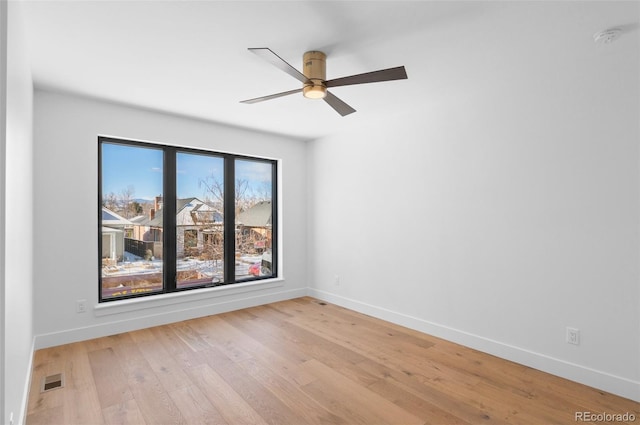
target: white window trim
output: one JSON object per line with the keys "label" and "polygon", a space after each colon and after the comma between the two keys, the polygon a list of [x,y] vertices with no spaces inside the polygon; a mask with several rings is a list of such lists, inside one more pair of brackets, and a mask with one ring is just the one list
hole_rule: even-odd
{"label": "white window trim", "polygon": [[114,301],[99,303],[94,306],[94,312],[95,316],[99,317],[132,312],[138,312],[145,309],[151,309],[190,302],[196,302],[208,299],[232,296],[239,294],[266,290],[284,286],[284,277],[278,277],[276,278],[245,282],[206,288],[202,288],[143,297],[132,298]]}

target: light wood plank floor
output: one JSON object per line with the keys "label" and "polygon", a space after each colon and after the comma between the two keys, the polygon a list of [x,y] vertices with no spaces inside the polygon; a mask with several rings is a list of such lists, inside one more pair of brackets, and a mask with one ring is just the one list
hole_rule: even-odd
{"label": "light wood plank floor", "polygon": [[[632,413],[640,424],[640,407],[637,403],[395,325],[310,298],[309,297],[36,351],[26,424],[199,424],[481,424],[575,424],[575,411],[613,414]],[[40,394],[40,382],[43,377],[64,371],[66,381],[63,387]]]}

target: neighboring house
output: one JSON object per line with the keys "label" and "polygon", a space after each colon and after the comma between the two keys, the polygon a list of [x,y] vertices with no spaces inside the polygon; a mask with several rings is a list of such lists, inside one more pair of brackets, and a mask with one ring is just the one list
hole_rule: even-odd
{"label": "neighboring house", "polygon": [[[222,244],[223,222],[223,216],[219,211],[197,198],[178,199],[176,218],[177,232],[176,238],[178,258],[193,254],[200,254],[206,246]],[[133,237],[139,240],[147,242],[163,242],[163,219],[161,198],[156,198],[155,208],[151,209],[148,216],[139,216],[131,220],[135,227]]]}
{"label": "neighboring house", "polygon": [[272,228],[272,214],[273,210],[271,201],[260,201],[248,209],[239,213],[236,222],[236,227],[243,245],[242,251],[250,251],[261,252],[267,248],[271,248]]}
{"label": "neighboring house", "polygon": [[[156,197],[154,208],[150,210],[148,215],[141,215],[128,220],[103,207],[103,257],[122,259],[126,240],[131,247],[128,251],[142,257],[147,249],[151,249],[156,258],[162,258],[163,225],[162,198]],[[198,198],[197,197],[178,199],[176,221],[177,232],[176,237],[177,258],[194,255],[214,258],[222,252],[223,216],[221,212]],[[262,201],[239,213],[236,224],[239,251],[243,254],[260,253],[271,247],[272,231],[272,205],[270,201]]]}
{"label": "neighboring house", "polygon": [[149,211],[148,215],[141,215],[130,219],[134,226],[132,234],[132,238],[140,241],[151,242],[162,242],[162,214],[158,214],[161,210],[163,205],[162,196],[156,196],[154,200],[154,206]]}
{"label": "neighboring house", "polygon": [[195,254],[200,254],[205,247],[222,246],[223,237],[223,216],[219,211],[199,199],[195,198],[178,199],[176,220],[177,234],[177,254],[178,258],[188,255]]}
{"label": "neighboring house", "polygon": [[148,231],[149,227],[148,223],[155,217],[147,215],[141,215],[130,219],[134,227],[133,226],[132,238],[139,240],[146,240],[145,237],[149,237]]}
{"label": "neighboring house", "polygon": [[124,241],[125,237],[132,237],[134,226],[132,222],[105,207],[102,207],[102,258],[114,261],[121,261],[124,254]]}

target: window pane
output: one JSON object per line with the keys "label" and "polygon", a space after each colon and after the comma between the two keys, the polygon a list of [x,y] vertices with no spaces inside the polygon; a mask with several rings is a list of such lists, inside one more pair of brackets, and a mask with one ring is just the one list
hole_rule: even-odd
{"label": "window pane", "polygon": [[224,240],[223,233],[224,189],[224,161],[221,157],[180,152],[176,156],[176,186],[177,190],[176,225],[177,287],[182,288],[193,286],[208,286],[222,284],[224,280]]}
{"label": "window pane", "polygon": [[246,160],[235,160],[235,175],[236,249],[236,280],[242,280],[264,276],[272,276],[272,224],[273,208],[272,204],[273,190],[273,166],[270,162]]}
{"label": "window pane", "polygon": [[113,298],[163,290],[163,225],[162,221],[163,177],[163,150],[150,148],[107,143],[101,143],[101,179],[102,183],[101,242],[102,261],[101,272],[101,294],[103,299]]}

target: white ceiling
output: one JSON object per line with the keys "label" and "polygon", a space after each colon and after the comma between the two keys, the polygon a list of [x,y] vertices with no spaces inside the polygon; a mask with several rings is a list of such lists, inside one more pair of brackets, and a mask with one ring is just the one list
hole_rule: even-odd
{"label": "white ceiling", "polygon": [[[60,90],[242,127],[312,139],[379,120],[393,120],[409,112],[474,100],[474,96],[491,96],[491,91],[511,89],[516,97],[519,83],[553,77],[553,61],[575,56],[577,79],[581,68],[596,62],[611,49],[637,48],[638,4],[613,2],[372,1],[84,1],[23,1],[23,14],[34,81],[37,87]],[[405,65],[409,80],[336,88],[331,91],[359,112],[343,118],[322,101],[304,99],[298,94],[252,105],[240,104],[241,100],[298,88],[299,82],[248,51],[248,47],[269,47],[299,70],[304,51],[321,50],[327,53],[327,78],[331,78]],[[622,38],[609,46],[597,46],[592,39],[594,32],[615,26],[624,29]]]}

